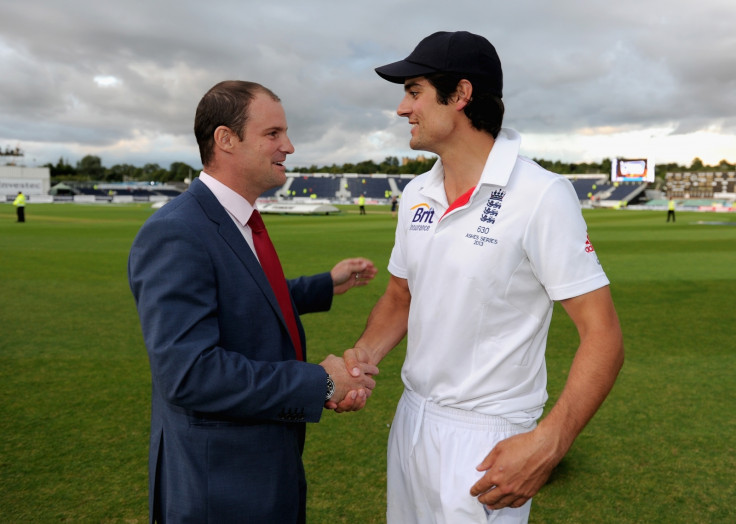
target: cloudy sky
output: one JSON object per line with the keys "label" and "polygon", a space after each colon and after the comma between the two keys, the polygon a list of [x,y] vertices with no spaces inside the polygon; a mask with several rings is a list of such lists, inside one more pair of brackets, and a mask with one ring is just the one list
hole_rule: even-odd
{"label": "cloudy sky", "polygon": [[695,156],[712,165],[723,159],[736,163],[736,2],[732,0],[516,0],[510,3],[491,0],[258,0],[130,0],[115,2],[84,0],[4,2],[0,15],[0,148],[20,146],[25,152],[24,165],[54,164],[62,157],[73,165],[85,155],[99,155],[104,165],[184,162],[201,168],[192,126],[196,104],[207,89],[222,79],[252,80],[268,86],[282,98],[296,152],[287,160],[287,167],[340,164],[419,154],[408,149],[409,125],[394,113],[403,93],[402,87],[381,80],[372,68],[406,57],[422,38],[438,30],[466,30],[484,35],[496,46],[504,68],[505,125],[522,132],[522,153],[530,157],[576,162],[615,157],[652,157],[657,161],[689,165]]}

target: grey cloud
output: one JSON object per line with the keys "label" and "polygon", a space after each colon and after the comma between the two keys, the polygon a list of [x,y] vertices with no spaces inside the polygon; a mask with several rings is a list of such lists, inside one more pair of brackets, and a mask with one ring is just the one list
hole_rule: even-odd
{"label": "grey cloud", "polygon": [[[676,5],[663,0],[606,2],[601,0],[497,3],[462,0],[452,1],[376,0],[367,5],[323,0],[267,2],[217,1],[206,3],[193,0],[113,3],[41,0],[4,7],[0,25],[0,143],[19,141],[33,143],[39,158],[46,150],[102,148],[103,163],[120,154],[113,146],[144,133],[154,141],[150,152],[130,153],[138,161],[175,158],[176,151],[155,151],[155,138],[190,143],[194,110],[200,97],[213,83],[230,77],[259,81],[280,94],[287,112],[291,136],[297,148],[291,164],[306,165],[380,160],[392,154],[408,154],[408,125],[392,114],[402,95],[401,87],[379,80],[372,68],[405,57],[420,39],[434,31],[465,29],[486,35],[496,45],[504,65],[507,124],[524,132],[574,135],[584,129],[637,129],[668,125],[681,134],[713,126],[736,133],[736,75],[736,40],[732,37],[736,16],[730,0],[704,0]],[[94,77],[113,76],[120,82],[107,88],[95,84]],[[191,159],[190,146],[180,152]]]}

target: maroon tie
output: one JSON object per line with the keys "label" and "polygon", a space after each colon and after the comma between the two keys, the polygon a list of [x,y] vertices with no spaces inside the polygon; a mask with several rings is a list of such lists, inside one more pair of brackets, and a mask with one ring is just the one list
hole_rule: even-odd
{"label": "maroon tie", "polygon": [[278,256],[266,230],[264,223],[258,211],[254,209],[248,222],[253,234],[253,241],[259,261],[276,296],[287,325],[291,338],[296,350],[297,360],[304,361],[303,353],[296,321],[285,277]]}

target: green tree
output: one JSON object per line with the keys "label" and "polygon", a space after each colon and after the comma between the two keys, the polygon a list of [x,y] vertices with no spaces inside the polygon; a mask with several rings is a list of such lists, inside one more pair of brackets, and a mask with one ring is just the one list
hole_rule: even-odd
{"label": "green tree", "polygon": [[136,180],[140,178],[141,169],[135,166],[128,164],[117,164],[106,170],[105,176],[105,180],[110,181],[118,181]]}
{"label": "green tree", "polygon": [[164,181],[168,178],[170,172],[162,168],[159,164],[155,163],[146,163],[143,167],[141,171],[141,180],[154,181]]}
{"label": "green tree", "polygon": [[383,162],[378,166],[378,171],[382,173],[391,174],[395,174],[399,172],[399,165],[400,167],[399,159],[396,157],[390,156],[385,158]]}
{"label": "green tree", "polygon": [[610,174],[612,169],[612,160],[609,158],[604,158],[600,165],[600,172],[608,174]]}
{"label": "green tree", "polygon": [[76,169],[61,157],[60,157],[56,165],[49,163],[43,166],[49,168],[50,175],[52,178],[61,177],[68,177],[76,175]]}
{"label": "green tree", "polygon": [[185,163],[181,162],[175,162],[170,165],[169,173],[169,177],[165,180],[161,181],[183,181],[188,178],[192,179],[195,175],[195,171],[192,167]]}
{"label": "green tree", "polygon": [[430,170],[434,164],[437,158],[432,158],[426,159],[422,160],[416,159],[407,161],[407,162],[400,166],[398,172],[401,174],[420,174]]}
{"label": "green tree", "polygon": [[99,180],[103,178],[105,173],[100,157],[92,155],[87,155],[77,162],[76,170],[79,175],[85,176],[90,180]]}
{"label": "green tree", "polygon": [[359,174],[369,174],[378,173],[379,169],[378,165],[374,162],[370,160],[366,160],[355,165],[355,172]]}

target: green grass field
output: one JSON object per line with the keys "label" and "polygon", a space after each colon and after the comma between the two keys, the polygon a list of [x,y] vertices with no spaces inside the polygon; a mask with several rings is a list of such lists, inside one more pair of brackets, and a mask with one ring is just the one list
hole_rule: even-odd
{"label": "green grass field", "polygon": [[[148,205],[102,206],[36,204],[26,207],[27,223],[17,225],[12,205],[0,205],[0,522],[145,522],[147,514],[147,451],[150,381],[147,358],[126,276],[127,251],[140,225],[153,212]],[[591,239],[610,279],[625,338],[627,359],[614,391],[533,502],[532,523],[736,523],[736,226],[697,223],[736,220],[736,215],[678,212],[676,224],[665,224],[665,212],[586,210]],[[310,488],[309,521],[313,523],[383,523],[385,507],[385,446],[395,406],[402,389],[399,373],[404,349],[403,344],[382,363],[378,386],[365,411],[348,414],[325,413],[321,423],[309,426],[305,461]],[[350,346],[362,330],[367,314],[385,287],[395,219],[383,208],[368,208],[369,214],[361,217],[353,207],[336,216],[266,216],[266,221],[289,277],[326,270],[341,258],[360,255],[372,258],[381,270],[374,284],[336,298],[332,312],[305,316],[310,361],[317,362]],[[575,328],[560,309],[556,310],[551,329],[548,353],[550,406],[563,386],[577,342]]]}

